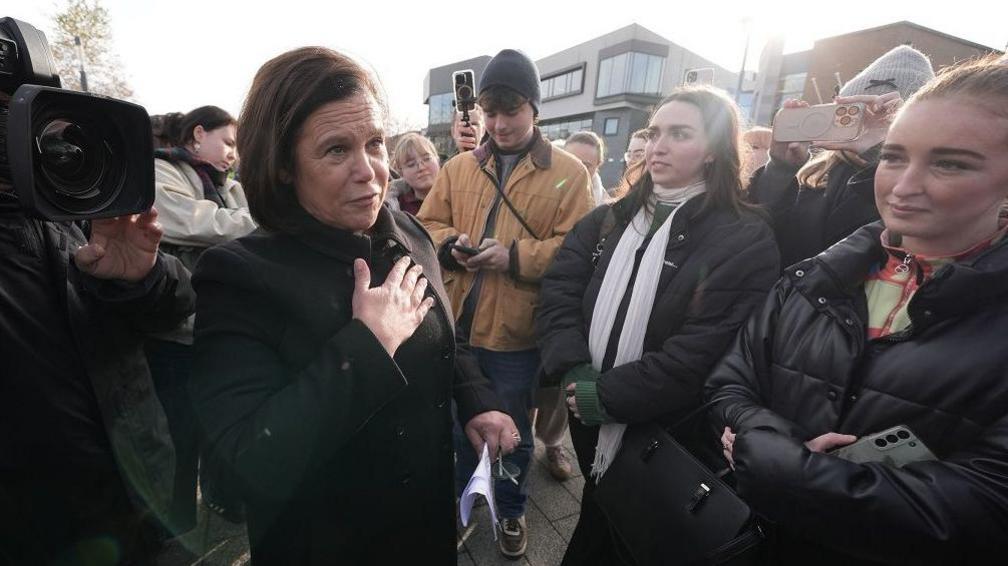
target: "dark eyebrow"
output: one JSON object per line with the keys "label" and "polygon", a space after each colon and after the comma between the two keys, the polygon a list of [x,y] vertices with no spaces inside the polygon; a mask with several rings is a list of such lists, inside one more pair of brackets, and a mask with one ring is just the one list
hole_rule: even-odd
{"label": "dark eyebrow", "polygon": [[905,151],[905,149],[902,145],[885,143],[882,147],[882,151]]}
{"label": "dark eyebrow", "polygon": [[960,148],[954,148],[941,147],[932,149],[931,153],[935,155],[946,156],[965,156],[974,158],[980,160],[986,160],[986,156],[971,150]]}

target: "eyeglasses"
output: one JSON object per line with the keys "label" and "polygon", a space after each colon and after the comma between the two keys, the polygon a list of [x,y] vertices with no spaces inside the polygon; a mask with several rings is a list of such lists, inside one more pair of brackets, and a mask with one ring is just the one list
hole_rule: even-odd
{"label": "eyeglasses", "polygon": [[431,163],[435,160],[435,157],[429,154],[425,154],[417,158],[409,160],[404,164],[403,169],[406,170],[411,169],[415,169],[427,165]]}

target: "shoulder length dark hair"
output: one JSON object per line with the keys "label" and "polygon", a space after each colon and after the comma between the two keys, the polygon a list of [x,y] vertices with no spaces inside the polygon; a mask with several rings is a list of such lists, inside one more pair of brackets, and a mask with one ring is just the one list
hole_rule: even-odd
{"label": "shoulder length dark hair", "polygon": [[[704,167],[704,180],[707,186],[698,215],[713,209],[729,210],[738,213],[758,210],[746,201],[743,195],[740,115],[737,105],[723,90],[704,85],[677,87],[656,106],[652,116],[665,104],[676,101],[693,105],[700,111],[708,143],[707,149],[713,160]],[[625,174],[622,184],[625,199],[630,199],[634,210],[642,206],[646,206],[653,191],[654,183],[645,161],[641,160],[629,168]]]}
{"label": "shoulder length dark hair", "polygon": [[237,137],[237,150],[242,159],[241,178],[251,214],[261,227],[274,231],[295,231],[292,213],[297,205],[291,180],[294,175],[294,145],[302,126],[311,113],[328,103],[347,99],[359,93],[368,93],[377,101],[383,113],[387,113],[384,97],[377,82],[363,66],[350,57],[330,49],[321,47],[304,47],[286,52],[266,62],[256,73],[240,115]]}

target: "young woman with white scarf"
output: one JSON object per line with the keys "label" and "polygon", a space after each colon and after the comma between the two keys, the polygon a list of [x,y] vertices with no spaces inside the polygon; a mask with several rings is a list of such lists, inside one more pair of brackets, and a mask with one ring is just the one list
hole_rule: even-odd
{"label": "young woman with white scarf", "polygon": [[[707,87],[679,88],[662,101],[650,119],[645,161],[627,174],[636,176],[627,195],[613,204],[598,207],[570,231],[543,281],[536,323],[546,383],[560,381],[567,388],[569,406],[577,420],[571,420],[571,433],[580,468],[586,478],[580,518],[562,564],[620,564],[607,521],[593,499],[594,488],[618,452],[625,427],[654,421],[671,422],[699,406],[704,380],[752,309],[763,300],[779,273],[779,256],[769,225],[741,199],[738,107],[721,91]],[[717,434],[700,426],[681,434],[679,441],[702,457],[715,454]]]}

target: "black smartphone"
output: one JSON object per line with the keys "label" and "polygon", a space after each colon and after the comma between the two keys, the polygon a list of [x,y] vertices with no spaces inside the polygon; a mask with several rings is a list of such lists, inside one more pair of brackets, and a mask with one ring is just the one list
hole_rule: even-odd
{"label": "black smartphone", "polygon": [[462,253],[472,256],[479,254],[482,250],[476,248],[465,246],[458,244],[452,244],[452,249],[456,250]]}

